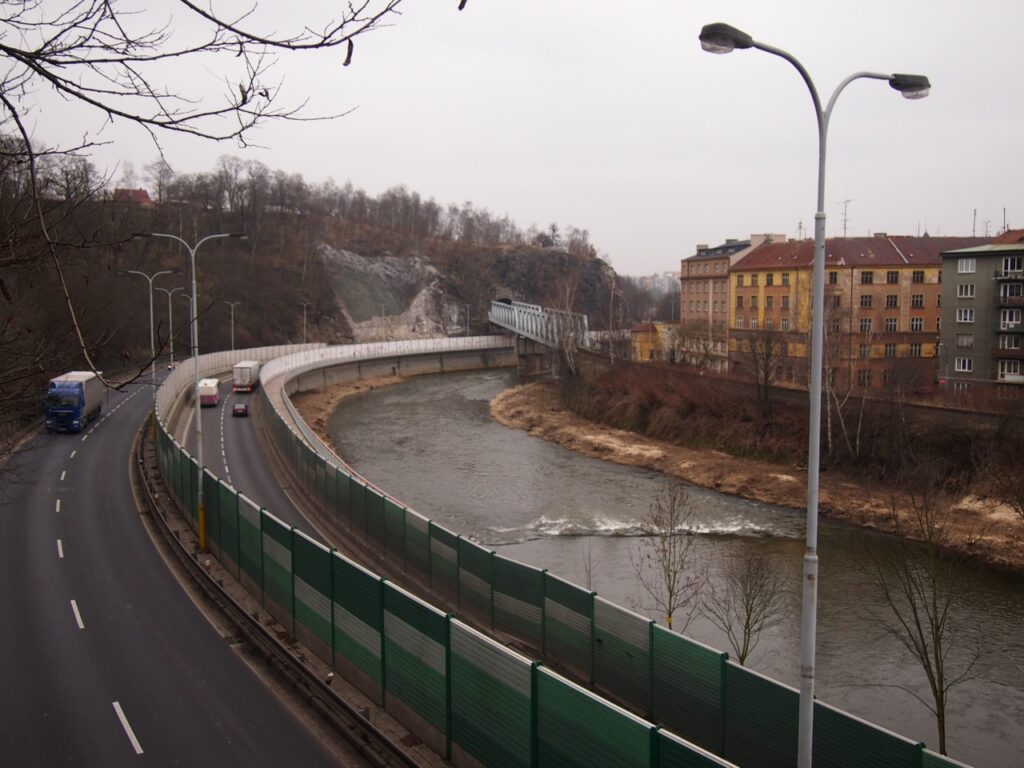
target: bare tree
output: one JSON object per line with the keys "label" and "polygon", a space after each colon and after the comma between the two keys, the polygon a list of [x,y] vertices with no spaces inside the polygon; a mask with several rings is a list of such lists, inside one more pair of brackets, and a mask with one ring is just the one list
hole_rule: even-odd
{"label": "bare tree", "polygon": [[725,634],[738,662],[743,665],[756,647],[765,631],[780,624],[787,615],[787,593],[784,575],[762,554],[729,557],[722,571],[720,584],[711,580],[700,602],[700,613]]}
{"label": "bare tree", "polygon": [[934,485],[935,467],[928,467],[929,478],[904,474],[897,485],[907,490],[907,503],[899,510],[894,493],[892,516],[896,542],[884,542],[866,551],[862,559],[862,568],[881,596],[881,607],[873,611],[869,608],[869,615],[887,635],[893,638],[920,667],[926,677],[929,695],[925,696],[904,685],[883,684],[904,690],[923,704],[936,718],[940,753],[947,754],[947,717],[950,694],[954,687],[971,678],[983,656],[979,627],[958,620],[965,603],[965,557],[952,538],[952,503]]}
{"label": "bare tree", "polygon": [[[0,134],[18,138],[5,144],[16,151],[4,159],[22,168],[32,204],[20,212],[18,221],[4,221],[13,230],[34,222],[35,238],[25,249],[36,259],[50,264],[78,353],[93,371],[92,346],[83,331],[62,262],[67,251],[89,244],[81,237],[64,241],[56,229],[54,208],[46,194],[42,159],[49,155],[80,157],[96,144],[92,136],[86,133],[75,146],[45,148],[32,137],[29,127],[36,121],[42,93],[55,92],[61,99],[81,105],[112,122],[127,122],[147,132],[160,150],[159,135],[183,134],[207,140],[245,142],[254,128],[270,119],[305,119],[302,100],[292,105],[280,105],[281,85],[268,79],[278,54],[343,49],[345,66],[351,62],[355,38],[381,25],[396,12],[401,0],[368,0],[342,5],[338,17],[298,20],[292,32],[263,31],[257,27],[255,8],[236,16],[221,16],[207,4],[179,0],[159,19],[115,0],[74,0],[68,3],[45,3],[24,0],[6,3],[0,11],[0,57],[5,65],[0,80]],[[222,87],[220,97],[209,96],[209,82],[197,77],[185,90],[162,83],[168,65],[198,61]],[[4,232],[5,245],[13,240]]]}
{"label": "bare tree", "polygon": [[987,459],[984,463],[988,480],[996,497],[1008,505],[1019,518],[1024,523],[1024,474],[1020,470],[1019,461],[1014,461],[1019,457],[1024,446],[1024,422],[1018,414],[1005,414],[1001,420],[999,429],[988,441]]}
{"label": "bare tree", "polygon": [[644,609],[655,611],[664,616],[667,627],[684,633],[690,623],[701,591],[707,581],[707,573],[696,566],[694,549],[697,539],[694,529],[694,510],[686,490],[679,483],[667,482],[660,490],[640,524],[641,535],[638,546],[630,552],[630,561],[644,598]]}
{"label": "bare tree", "polygon": [[770,423],[772,418],[772,389],[780,371],[785,354],[784,344],[778,333],[772,326],[749,331],[744,339],[746,352],[751,365],[756,385],[760,410],[764,423]]}

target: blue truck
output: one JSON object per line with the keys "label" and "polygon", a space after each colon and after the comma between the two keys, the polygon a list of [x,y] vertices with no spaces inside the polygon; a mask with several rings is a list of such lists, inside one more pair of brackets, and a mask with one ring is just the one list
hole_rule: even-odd
{"label": "blue truck", "polygon": [[47,389],[45,427],[47,432],[80,432],[101,412],[105,386],[98,376],[93,371],[72,371],[50,380]]}

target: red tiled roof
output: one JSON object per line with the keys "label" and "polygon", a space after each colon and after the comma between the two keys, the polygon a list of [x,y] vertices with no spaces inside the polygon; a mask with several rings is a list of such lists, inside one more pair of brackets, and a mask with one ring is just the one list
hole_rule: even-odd
{"label": "red tiled roof", "polygon": [[[941,252],[958,248],[974,247],[988,241],[983,238],[959,237],[943,237],[877,236],[873,237],[827,239],[825,245],[826,265],[832,267],[880,267],[918,265],[941,265]],[[814,240],[800,240],[781,243],[766,243],[758,247],[734,265],[733,270],[788,268],[810,268],[813,263]]]}
{"label": "red tiled roof", "polygon": [[143,189],[131,189],[119,188],[114,190],[113,196],[114,202],[125,202],[145,204],[151,203],[151,199],[147,191]]}
{"label": "red tiled roof", "polygon": [[1017,230],[1009,230],[992,240],[992,245],[1013,245],[1024,242],[1024,229],[1019,229]]}

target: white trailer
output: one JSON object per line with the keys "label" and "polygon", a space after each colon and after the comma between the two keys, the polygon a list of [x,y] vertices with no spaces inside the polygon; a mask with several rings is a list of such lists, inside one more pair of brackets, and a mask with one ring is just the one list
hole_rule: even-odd
{"label": "white trailer", "polygon": [[251,392],[255,390],[259,383],[260,361],[249,360],[247,361],[240,361],[233,366],[233,391],[238,392]]}

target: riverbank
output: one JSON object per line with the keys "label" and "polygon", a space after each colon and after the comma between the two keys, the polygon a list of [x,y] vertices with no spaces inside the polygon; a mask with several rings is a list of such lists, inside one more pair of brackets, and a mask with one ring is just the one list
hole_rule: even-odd
{"label": "riverbank", "polygon": [[[747,459],[739,459],[718,451],[691,449],[585,420],[562,407],[555,381],[527,383],[507,390],[491,401],[491,413],[498,422],[592,457],[661,472],[694,485],[753,500],[799,509],[806,508],[806,469]],[[1024,523],[1006,506],[966,496],[955,504],[955,513],[946,525],[952,547],[982,562],[1024,574]],[[893,514],[893,495],[890,489],[865,487],[860,481],[836,472],[824,472],[819,479],[819,509],[822,516],[892,533],[896,520]],[[900,511],[910,509],[910,500],[897,494],[895,507]]]}
{"label": "riverbank", "polygon": [[[491,402],[491,415],[501,424],[550,441],[587,456],[660,472],[691,484],[743,498],[799,509],[805,508],[807,478],[805,469],[749,459],[740,459],[718,451],[692,449],[588,421],[562,407],[556,383],[544,380],[506,389]],[[987,564],[1024,574],[1024,523],[1005,506],[967,496],[957,502],[953,519],[946,527],[955,548]],[[819,512],[824,516],[868,528],[892,532],[894,528],[893,499],[890,489],[865,487],[861,482],[836,472],[823,472],[819,481]],[[302,417],[327,444],[336,450],[327,428],[329,417],[345,397],[404,382],[405,376],[389,376],[358,381],[297,395],[291,399]],[[896,509],[909,509],[909,499],[897,496]]]}

